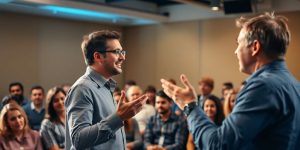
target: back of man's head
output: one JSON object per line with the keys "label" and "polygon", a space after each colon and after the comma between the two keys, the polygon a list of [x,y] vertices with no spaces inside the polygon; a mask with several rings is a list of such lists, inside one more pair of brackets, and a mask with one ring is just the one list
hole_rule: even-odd
{"label": "back of man's head", "polygon": [[274,13],[264,13],[266,14],[262,15],[248,19],[242,17],[235,22],[238,27],[246,29],[246,39],[249,47],[256,39],[261,45],[264,55],[271,59],[276,59],[280,58],[283,59],[290,41],[290,32],[287,23],[287,18],[286,18],[282,16],[275,16]]}

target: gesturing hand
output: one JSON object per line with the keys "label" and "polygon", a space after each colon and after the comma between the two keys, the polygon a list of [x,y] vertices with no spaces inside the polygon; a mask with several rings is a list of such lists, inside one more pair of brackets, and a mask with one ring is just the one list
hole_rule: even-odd
{"label": "gesturing hand", "polygon": [[180,87],[175,85],[164,79],[161,79],[162,87],[163,88],[165,93],[174,100],[177,105],[183,110],[185,104],[192,102],[196,100],[196,94],[195,90],[188,80],[186,76],[182,74],[180,77],[181,81],[184,86],[185,87]]}
{"label": "gesturing hand", "polygon": [[147,96],[143,95],[136,99],[132,101],[128,102],[126,102],[125,94],[124,90],[122,90],[121,95],[117,108],[117,113],[123,121],[133,117],[136,114],[142,109],[142,107],[145,103],[148,98]]}

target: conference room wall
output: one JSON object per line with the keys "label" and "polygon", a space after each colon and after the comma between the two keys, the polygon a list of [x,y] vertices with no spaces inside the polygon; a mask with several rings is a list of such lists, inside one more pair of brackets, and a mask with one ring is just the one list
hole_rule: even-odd
{"label": "conference room wall", "polygon": [[[236,47],[236,38],[240,29],[235,27],[234,21],[236,17],[221,19],[214,19],[198,21],[167,23],[156,25],[123,27],[117,25],[93,23],[46,17],[27,15],[14,13],[0,12],[0,66],[1,70],[0,91],[1,98],[8,93],[8,83],[15,81],[21,81],[25,86],[27,96],[31,85],[39,84],[43,86],[47,89],[61,83],[73,83],[85,70],[85,65],[83,61],[80,48],[80,44],[83,35],[95,30],[108,29],[120,31],[123,35],[123,46],[128,52],[124,68],[124,73],[115,77],[121,87],[127,79],[134,79],[144,88],[150,84],[154,85],[160,90],[159,78],[174,78],[179,83],[179,75],[184,72],[189,78],[195,87],[199,79],[203,76],[212,76],[215,80],[215,88],[214,93],[220,95],[221,83],[227,81],[231,81],[237,86],[248,76],[238,72],[238,63],[234,51]],[[287,65],[299,81],[300,77],[300,64],[298,60],[300,43],[299,44],[300,21],[298,20],[300,12],[291,12],[287,13],[281,13],[289,18],[289,24],[292,34],[292,41],[289,47],[287,55]]]}
{"label": "conference room wall", "polygon": [[[8,93],[8,86],[10,82],[21,81],[25,87],[25,95],[28,96],[31,86],[38,84],[43,86],[46,90],[56,85],[64,83],[73,84],[77,78],[81,76],[85,72],[86,68],[83,59],[82,53],[80,48],[83,35],[96,30],[108,29],[122,32],[122,27],[115,25],[94,23],[46,17],[37,16],[14,13],[0,12],[0,66],[1,70],[0,89],[0,96],[1,98]],[[118,82],[122,83],[123,79],[122,75],[114,77]]]}

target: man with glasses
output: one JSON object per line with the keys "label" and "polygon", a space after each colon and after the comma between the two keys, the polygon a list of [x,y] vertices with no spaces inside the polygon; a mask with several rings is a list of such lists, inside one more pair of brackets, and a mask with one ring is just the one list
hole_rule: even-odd
{"label": "man with glasses", "polygon": [[71,88],[66,98],[65,104],[66,108],[66,149],[107,149],[126,150],[126,141],[125,132],[123,126],[123,121],[132,117],[140,111],[147,98],[145,95],[142,96],[130,102],[125,102],[125,94],[122,90],[120,101],[117,104],[113,97],[113,93],[116,83],[111,77],[120,74],[122,71],[122,65],[125,59],[126,51],[123,50],[120,41],[120,35],[118,32],[105,30],[94,32],[84,37],[83,41],[81,46],[85,61],[88,66],[85,74],[77,80]]}

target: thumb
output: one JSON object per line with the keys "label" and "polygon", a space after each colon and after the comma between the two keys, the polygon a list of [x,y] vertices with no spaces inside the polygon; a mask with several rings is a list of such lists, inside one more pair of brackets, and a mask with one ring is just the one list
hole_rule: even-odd
{"label": "thumb", "polygon": [[121,94],[118,104],[118,109],[120,107],[125,100],[125,91],[123,90],[122,89]]}
{"label": "thumb", "polygon": [[186,76],[187,75],[182,74],[180,77],[181,81],[185,88],[187,88],[191,89],[192,87],[192,86],[188,80]]}

